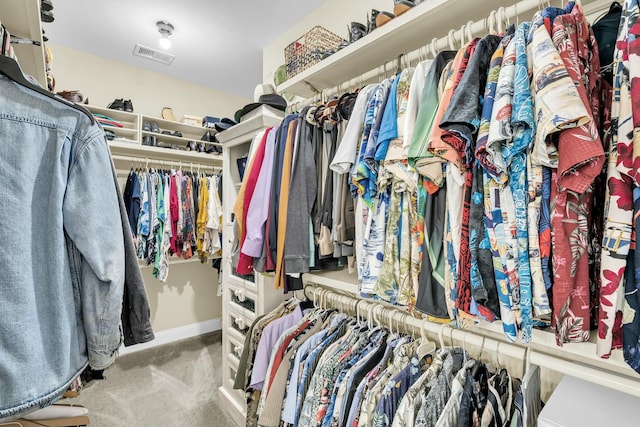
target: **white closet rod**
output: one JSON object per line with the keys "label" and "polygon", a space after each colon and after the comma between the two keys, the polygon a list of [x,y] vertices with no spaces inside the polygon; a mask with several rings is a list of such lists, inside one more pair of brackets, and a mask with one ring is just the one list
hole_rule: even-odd
{"label": "white closet rod", "polygon": [[336,308],[343,312],[349,312],[354,315],[367,318],[371,317],[381,326],[386,325],[391,331],[402,330],[419,338],[423,333],[440,346],[445,345],[457,345],[466,349],[472,357],[501,365],[505,362],[511,361],[512,370],[516,368],[517,372],[511,372],[521,378],[526,371],[528,347],[515,343],[505,342],[501,340],[460,329],[456,329],[447,324],[437,324],[424,319],[418,319],[397,307],[379,302],[355,298],[351,295],[339,293],[330,289],[319,286],[307,284],[304,289],[305,295],[319,306]]}
{"label": "white closet rod", "polygon": [[[299,102],[293,103],[293,109],[299,110],[317,101],[319,96],[325,100],[332,96],[339,95],[350,89],[360,87],[365,84],[396,73],[407,64],[415,63],[444,49],[457,49],[473,37],[487,35],[492,29],[503,30],[507,22],[514,22],[521,19],[528,20],[532,18],[534,12],[546,6],[551,2],[536,0],[521,0],[508,7],[491,12],[488,17],[480,21],[469,21],[457,30],[451,29],[447,36],[438,39],[434,38],[431,43],[404,54],[400,54],[397,59],[387,62],[380,66],[335,86],[321,91],[315,96]],[[582,4],[585,17],[609,8],[613,0],[577,1],[577,3]],[[495,18],[496,28],[491,22]]]}
{"label": "white closet rod", "polygon": [[564,374],[568,374],[597,384],[622,391],[640,397],[640,376],[625,365],[625,373],[612,370],[605,360],[596,359],[589,362],[581,362],[571,352],[564,352],[563,348],[555,346],[551,347],[534,342],[528,346],[508,341],[503,334],[480,328],[466,330],[454,328],[451,324],[438,324],[425,319],[418,319],[407,312],[405,307],[395,306],[384,302],[359,298],[347,293],[342,293],[319,285],[308,283],[304,289],[305,295],[319,306],[336,308],[344,312],[348,312],[368,318],[372,313],[374,318],[383,319],[378,323],[388,325],[394,332],[401,325],[405,332],[425,331],[428,337],[441,345],[445,342],[449,345],[458,345],[468,349],[472,347],[475,351],[470,351],[471,356],[490,362],[510,361],[513,368],[522,372],[511,372],[515,375],[524,374],[528,365],[532,364]]}
{"label": "white closet rod", "polygon": [[123,161],[136,163],[141,164],[150,165],[158,165],[167,166],[173,169],[178,169],[182,170],[182,168],[187,166],[192,169],[211,169],[215,172],[216,171],[221,171],[221,168],[218,166],[199,163],[178,161],[166,161],[148,158],[129,156],[115,155],[111,155],[112,159],[115,161]]}

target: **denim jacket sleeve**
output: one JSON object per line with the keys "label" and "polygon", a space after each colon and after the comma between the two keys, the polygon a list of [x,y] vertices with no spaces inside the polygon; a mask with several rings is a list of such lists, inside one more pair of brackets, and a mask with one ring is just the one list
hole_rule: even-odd
{"label": "denim jacket sleeve", "polygon": [[122,310],[124,279],[124,248],[122,224],[120,216],[118,198],[118,189],[113,179],[112,164],[106,141],[102,132],[98,132],[78,147],[70,165],[67,186],[63,204],[63,221],[65,230],[69,238],[80,253],[79,281],[83,323],[86,336],[89,364],[94,369],[104,369],[113,362],[122,341],[120,318]]}

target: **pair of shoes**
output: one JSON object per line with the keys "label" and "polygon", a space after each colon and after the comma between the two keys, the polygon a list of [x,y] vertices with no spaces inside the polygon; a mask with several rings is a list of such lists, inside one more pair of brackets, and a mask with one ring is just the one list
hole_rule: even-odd
{"label": "pair of shoes", "polygon": [[378,13],[375,19],[375,27],[378,28],[387,23],[395,17],[395,15],[389,12],[383,11]]}
{"label": "pair of shoes", "polygon": [[[401,15],[407,11],[412,8],[421,1],[417,2],[413,0],[394,0],[394,13],[384,11],[376,13],[374,19],[374,10],[372,13],[371,20],[376,22],[373,23],[375,29],[387,23],[396,17]],[[372,23],[370,20],[370,26]]]}
{"label": "pair of shoes", "polygon": [[129,112],[133,112],[133,105],[131,100],[130,99],[126,100],[122,99],[116,99],[106,107],[110,109]]}
{"label": "pair of shoes", "polygon": [[160,131],[158,125],[154,122],[150,122],[144,121],[142,127],[142,131],[158,133],[160,133]]}
{"label": "pair of shoes", "polygon": [[401,15],[416,5],[416,1],[410,0],[394,0],[394,14],[396,17]]}
{"label": "pair of shoes", "polygon": [[345,41],[341,43],[338,49],[341,49],[358,40],[363,37],[368,33],[367,26],[358,22],[351,22],[348,27],[349,35],[349,41],[345,40]]}
{"label": "pair of shoes", "polygon": [[116,138],[116,134],[112,131],[108,129],[104,129],[105,136],[107,140],[111,141],[115,139]]}
{"label": "pair of shoes", "polygon": [[53,12],[53,5],[52,0],[40,0],[40,6],[41,4],[40,13],[41,22],[48,23],[52,23],[55,19]]}
{"label": "pair of shoes", "polygon": [[181,137],[183,136],[181,132],[176,130],[177,131],[172,132],[168,130],[163,130],[161,133],[165,135],[175,136],[177,137]]}
{"label": "pair of shoes", "polygon": [[186,149],[188,151],[204,152],[204,143],[202,142],[189,141],[187,144]]}
{"label": "pair of shoes", "polygon": [[47,11],[51,11],[53,9],[53,5],[52,0],[41,0],[41,10]]}
{"label": "pair of shoes", "polygon": [[214,136],[208,129],[203,135],[201,139],[201,141],[210,142],[214,142]]}
{"label": "pair of shoes", "polygon": [[158,141],[156,136],[150,135],[144,135],[143,138],[142,145],[153,146],[158,146]]}

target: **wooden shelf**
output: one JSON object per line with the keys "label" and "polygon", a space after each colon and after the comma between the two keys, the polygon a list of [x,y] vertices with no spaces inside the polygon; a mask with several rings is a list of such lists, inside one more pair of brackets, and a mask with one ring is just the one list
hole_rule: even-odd
{"label": "wooden shelf", "polygon": [[40,0],[0,0],[0,20],[7,29],[10,34],[39,42],[40,46],[29,44],[12,44],[21,67],[24,72],[36,78],[43,88],[47,88],[42,32],[40,20]]}
{"label": "wooden shelf", "polygon": [[139,145],[141,144],[126,143],[115,141],[109,141],[110,150],[112,155],[119,155],[153,159],[174,162],[194,163],[213,165],[222,165],[222,156],[191,151],[187,151]]}

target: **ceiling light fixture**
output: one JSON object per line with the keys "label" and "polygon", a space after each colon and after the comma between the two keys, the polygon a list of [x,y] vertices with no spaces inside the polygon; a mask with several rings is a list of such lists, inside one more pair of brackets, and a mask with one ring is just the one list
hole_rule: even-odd
{"label": "ceiling light fixture", "polygon": [[170,23],[166,21],[157,21],[156,25],[161,36],[159,42],[159,46],[163,49],[167,50],[171,48],[171,41],[168,37],[172,34],[174,30],[174,26]]}

